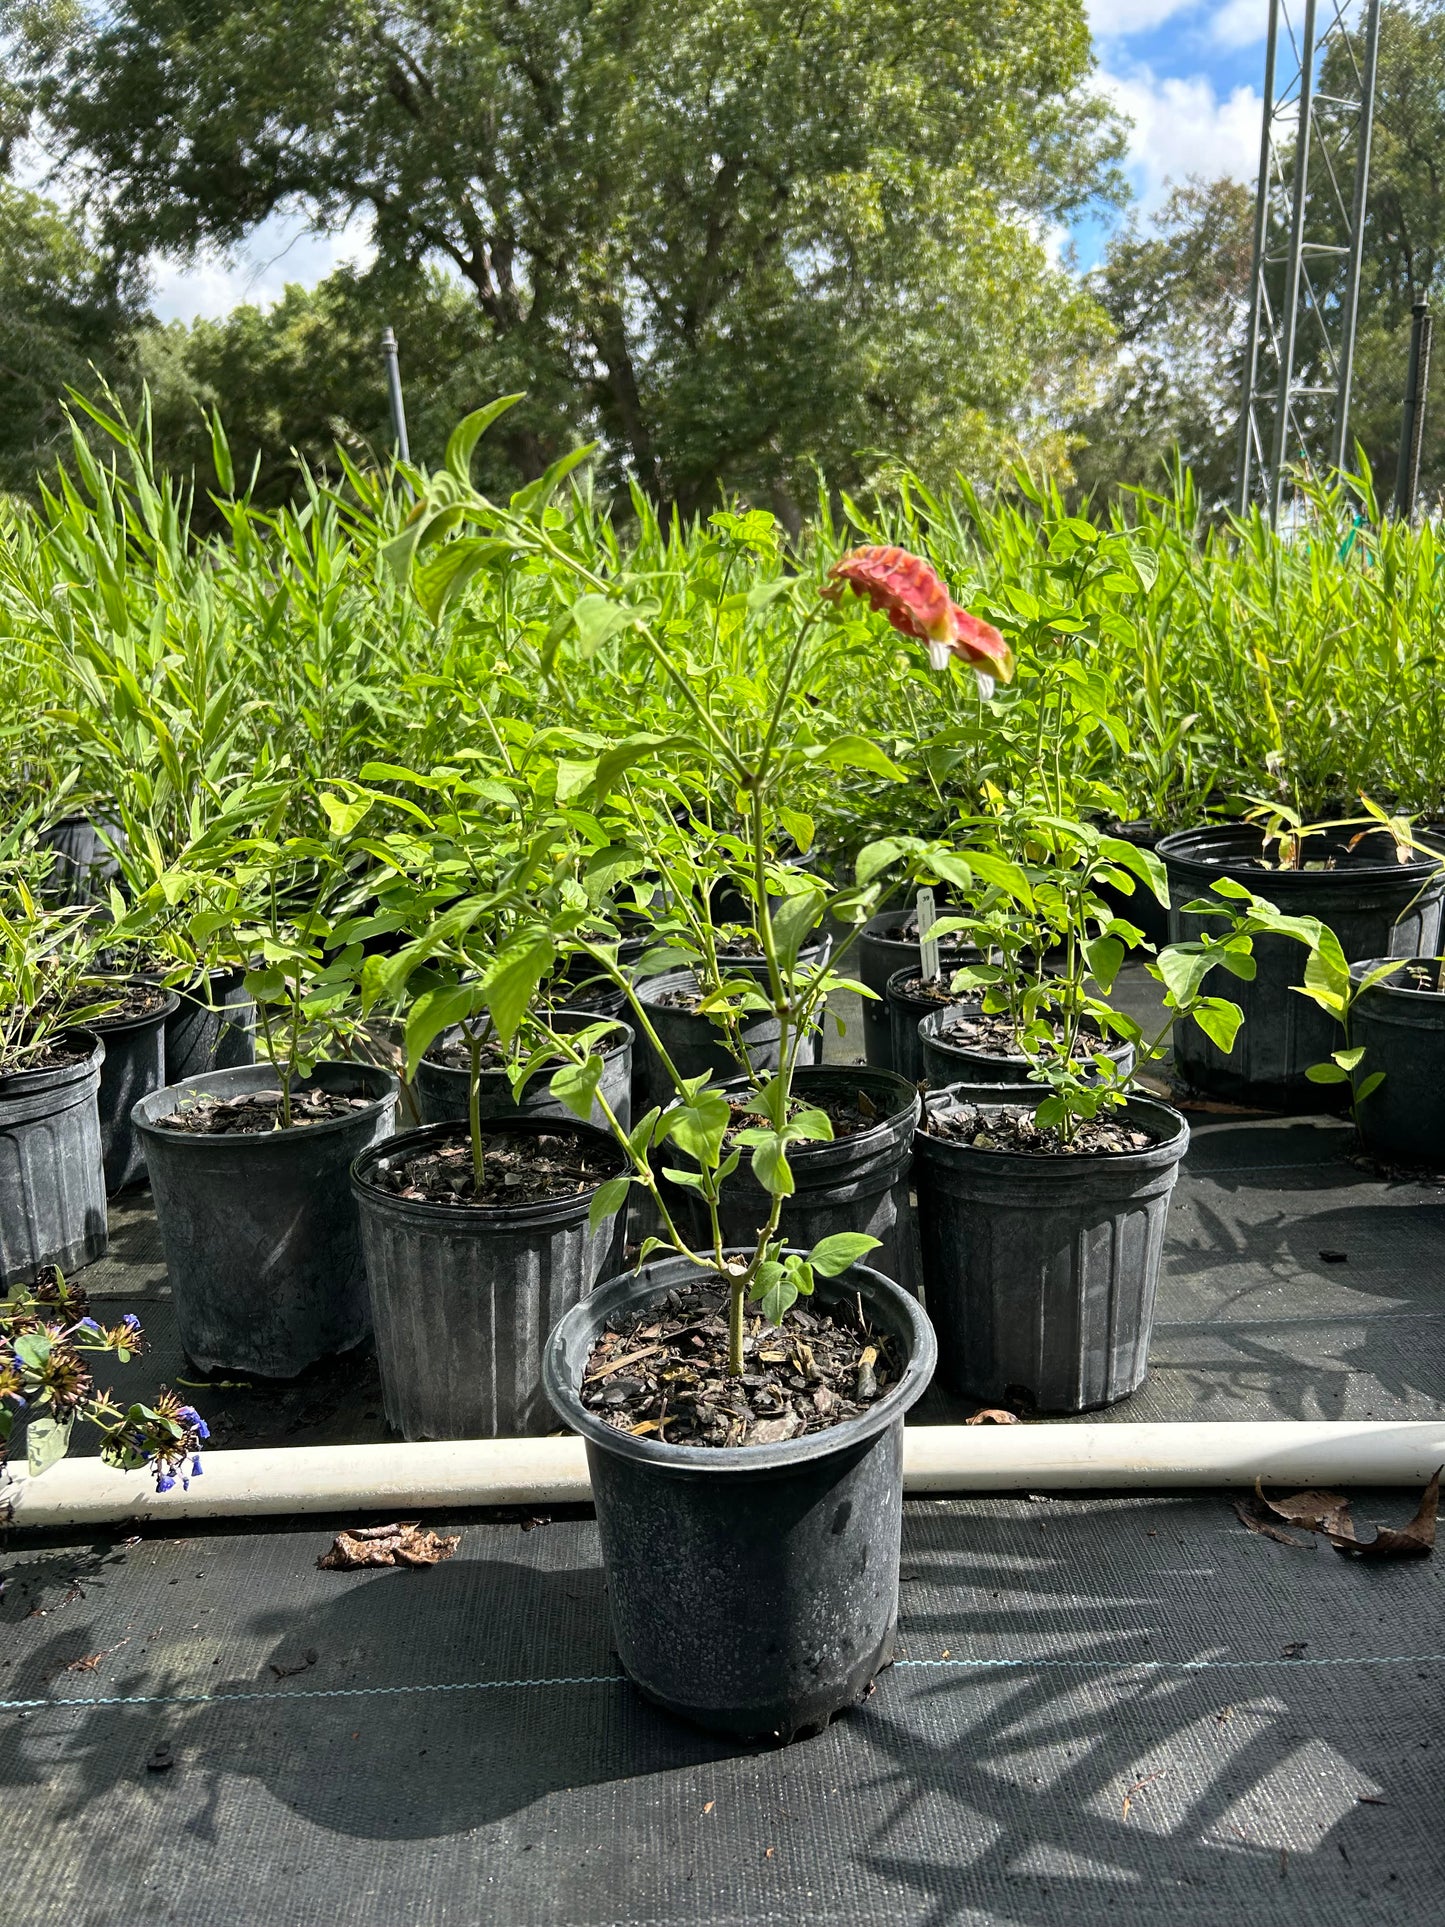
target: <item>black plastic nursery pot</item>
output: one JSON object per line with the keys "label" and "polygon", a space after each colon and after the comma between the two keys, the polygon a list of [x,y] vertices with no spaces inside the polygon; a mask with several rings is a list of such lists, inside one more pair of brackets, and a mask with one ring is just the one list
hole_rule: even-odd
{"label": "black plastic nursery pot", "polygon": [[165,1020],[165,1084],[172,1084],[216,1070],[242,1067],[255,1062],[256,1005],[244,988],[243,969],[214,969],[179,989],[177,1006]]}
{"label": "black plastic nursery pot", "polygon": [[976,990],[954,993],[947,988],[948,969],[933,996],[912,987],[918,982],[921,965],[907,965],[890,975],[885,987],[885,1005],[888,1015],[893,1070],[917,1086],[927,1074],[921,1031],[922,1024],[936,1013],[964,1004],[976,1010],[978,1003]]}
{"label": "black plastic nursery pot", "polygon": [[[905,940],[897,934],[914,913],[912,906],[881,913],[868,921],[859,933],[855,955],[855,975],[876,995],[862,1000],[865,1053],[867,1063],[885,1069],[898,1069],[894,1056],[893,1036],[886,993],[889,980],[903,970],[916,975],[921,968],[921,944],[916,940]],[[963,961],[958,948],[945,943],[940,946],[945,968],[951,972]]]}
{"label": "black plastic nursery pot", "polygon": [[392,1073],[358,1062],[322,1062],[295,1089],[317,1088],[362,1102],[347,1117],[263,1133],[210,1136],[167,1129],[158,1120],[203,1097],[227,1098],[278,1087],[277,1069],[268,1063],[217,1071],[156,1092],[137,1103],[133,1122],[145,1149],[181,1342],[188,1358],[204,1370],[234,1370],[277,1379],[292,1378],[323,1357],[348,1350],[366,1336],[370,1324],[357,1213],[349,1182],[349,1168],[361,1151],[393,1130],[398,1084]]}
{"label": "black plastic nursery pot", "polygon": [[110,883],[120,875],[120,865],[114,850],[125,847],[125,836],[118,821],[102,816],[98,821],[85,811],[70,814],[40,831],[36,840],[40,847],[55,851],[55,859],[45,885],[46,894],[55,900],[71,904],[104,900]]}
{"label": "black plastic nursery pot", "polygon": [[[657,975],[637,987],[636,993],[661,1043],[678,1072],[685,1077],[705,1075],[720,1081],[750,1071],[757,1073],[779,1068],[781,1031],[779,1018],[767,1011],[743,1012],[738,1031],[747,1062],[740,1062],[727,1048],[726,1034],[707,1014],[667,1005],[658,1000],[671,993],[697,990],[696,974],[689,968]],[[634,1110],[642,1112],[654,1105],[665,1106],[674,1099],[674,1086],[649,1038],[639,1028],[634,1049]],[[812,1064],[816,1039],[811,1037],[801,1040],[797,1061],[801,1064]],[[733,964],[729,970],[741,972],[745,966]]]}
{"label": "black plastic nursery pot", "polygon": [[88,1030],[63,1032],[55,1041],[78,1054],[76,1062],[52,1068],[0,1073],[0,1288],[31,1280],[38,1267],[53,1264],[68,1274],[104,1256],[108,1243],[106,1200],[97,1099],[106,1047],[102,1039]]}
{"label": "black plastic nursery pot", "polygon": [[149,985],[162,999],[154,1009],[135,1017],[102,1017],[93,1021],[93,1029],[103,1037],[106,1049],[100,1077],[98,1106],[106,1191],[111,1196],[146,1177],[145,1148],[132,1126],[132,1113],[137,1102],[166,1085],[166,1024],[179,1005],[177,993]]}
{"label": "black plastic nursery pot", "polygon": [[[1378,1071],[1384,1079],[1356,1105],[1356,1120],[1364,1148],[1374,1157],[1407,1165],[1445,1166],[1445,995],[1407,976],[1409,965],[1415,964],[1425,984],[1439,983],[1440,958],[1401,959],[1401,969],[1362,992],[1351,1007],[1350,1043],[1365,1050],[1355,1076],[1356,1086]],[[1388,960],[1381,958],[1354,962],[1350,972],[1357,982]]]}
{"label": "black plastic nursery pot", "polygon": [[[574,1115],[549,1089],[551,1071],[544,1070],[532,1078],[518,1104],[505,1069],[482,1070],[479,1081],[480,1116],[489,1119],[533,1115],[572,1120]],[[468,1117],[469,1069],[437,1062],[430,1053],[419,1062],[413,1088],[421,1123],[431,1124]],[[624,1126],[630,1126],[634,1035],[632,1027],[614,1018],[611,1031],[601,1040],[603,1069],[598,1091]],[[597,1010],[562,1010],[551,1015],[552,1027],[566,1034],[600,1022],[601,1016]],[[599,1129],[607,1129],[602,1103],[594,1102],[591,1120]],[[457,1041],[461,1032],[451,1031],[438,1041],[442,1047]]]}
{"label": "black plastic nursery pot", "polygon": [[[879,1247],[867,1254],[870,1266],[916,1297],[917,1293],[915,1246],[909,1175],[921,1101],[916,1088],[897,1074],[865,1066],[799,1067],[794,1076],[793,1093],[803,1104],[835,1099],[850,1103],[862,1092],[878,1113],[878,1122],[865,1130],[831,1141],[795,1143],[787,1153],[797,1189],[783,1202],[778,1234],[788,1246],[806,1250],[833,1233],[856,1231],[879,1239]],[[746,1151],[739,1167],[723,1184],[719,1214],[724,1244],[749,1247],[769,1215],[771,1199],[751,1172]],[[711,1237],[707,1208],[696,1193],[661,1181],[672,1217],[695,1246],[708,1247]],[[720,1087],[730,1095],[747,1089],[747,1079],[733,1079]]]}
{"label": "black plastic nursery pot", "polygon": [[817,1286],[817,1303],[859,1296],[870,1325],[896,1341],[906,1362],[903,1375],[866,1414],[831,1429],[779,1444],[722,1448],[678,1446],[614,1430],[584,1406],[577,1392],[595,1341],[610,1318],[644,1310],[701,1274],[692,1260],[676,1256],[606,1282],[560,1321],[543,1354],[546,1391],[560,1418],[585,1439],[617,1653],[626,1672],[647,1698],[697,1725],[735,1735],[785,1740],[812,1735],[861,1698],[894,1654],[902,1507],[903,1417],[929,1384],[935,1361],[934,1335],[918,1303],[891,1281],[862,1264]]}
{"label": "black plastic nursery pot", "polygon": [[[1170,876],[1170,941],[1193,939],[1211,927],[1208,918],[1185,914],[1180,905],[1210,894],[1210,886],[1224,876],[1243,884],[1287,914],[1317,916],[1336,933],[1348,962],[1370,957],[1427,955],[1438,947],[1445,874],[1433,859],[1416,857],[1400,865],[1388,832],[1372,832],[1352,850],[1349,831],[1306,840],[1306,860],[1335,866],[1297,871],[1261,868],[1262,834],[1255,825],[1234,823],[1175,833],[1157,846]],[[1181,1078],[1198,1091],[1227,1100],[1287,1111],[1317,1111],[1331,1104],[1332,1087],[1310,1083],[1305,1072],[1340,1046],[1339,1027],[1330,1015],[1301,993],[1306,950],[1290,938],[1268,936],[1254,939],[1256,975],[1250,982],[1220,974],[1211,987],[1241,1007],[1245,1020],[1230,1054],[1223,1053],[1195,1024],[1181,1024],[1175,1032],[1174,1059]]]}
{"label": "black plastic nursery pot", "polygon": [[[350,1180],[359,1215],[387,1422],[407,1440],[539,1435],[556,1428],[542,1385],[542,1349],[556,1322],[621,1262],[624,1214],[618,1211],[590,1230],[588,1212],[596,1187],[561,1199],[510,1207],[451,1206],[397,1197],[375,1183],[378,1168],[391,1160],[464,1140],[465,1130],[450,1121],[399,1134],[357,1157]],[[577,1121],[514,1115],[498,1123],[507,1138],[571,1136],[606,1154],[614,1175],[622,1174],[626,1156],[610,1135]]]}
{"label": "black plastic nursery pot", "polygon": [[[923,1063],[922,1076],[932,1090],[964,1083],[981,1085],[1017,1083],[1026,1077],[1029,1061],[1022,1053],[1000,1056],[964,1046],[952,1033],[961,1018],[980,1014],[982,1002],[975,997],[936,1010],[919,1023],[918,1034]],[[1092,1055],[1098,1046],[1126,1075],[1134,1066],[1134,1049],[1129,1043],[1116,1040],[1107,1043],[1096,1033],[1089,1033],[1093,1041],[1080,1040]]]}
{"label": "black plastic nursery pot", "polygon": [[[956,1394],[990,1404],[1014,1404],[1038,1413],[1076,1413],[1111,1405],[1133,1393],[1145,1379],[1169,1201],[1189,1139],[1189,1126],[1177,1111],[1152,1099],[1130,1098],[1122,1115],[1159,1135],[1159,1141],[1143,1151],[1099,1156],[1039,1156],[975,1147],[918,1131],[914,1167],[924,1292],[938,1338],[941,1377]],[[1034,1085],[981,1087],[947,1096],[1035,1108],[1047,1094]],[[929,1110],[948,1099],[942,1095],[927,1100]]]}

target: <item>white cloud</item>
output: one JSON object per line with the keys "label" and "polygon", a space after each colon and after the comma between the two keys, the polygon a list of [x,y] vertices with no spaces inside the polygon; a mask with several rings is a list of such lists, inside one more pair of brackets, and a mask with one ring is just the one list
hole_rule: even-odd
{"label": "white cloud", "polygon": [[1150,31],[1181,12],[1194,11],[1200,0],[1088,0],[1087,11],[1090,27],[1097,39],[1113,39]]}
{"label": "white cloud", "polygon": [[1236,49],[1254,45],[1267,37],[1269,0],[1227,0],[1224,5],[1210,12],[1208,23],[1208,37],[1216,45],[1225,49]]}
{"label": "white cloud", "polygon": [[1140,205],[1146,214],[1163,200],[1166,182],[1179,183],[1192,174],[1209,180],[1226,176],[1250,183],[1258,167],[1262,99],[1252,87],[1240,86],[1221,98],[1205,76],[1160,77],[1142,66],[1126,75],[1101,73],[1098,84],[1132,124],[1126,165]]}
{"label": "white cloud", "polygon": [[315,232],[303,218],[272,215],[251,234],[243,248],[228,256],[206,252],[189,263],[158,255],[152,262],[153,287],[152,310],[164,321],[221,316],[242,303],[265,307],[278,300],[289,282],[311,286],[343,264],[366,265],[374,256],[369,219],[360,216],[334,232]]}

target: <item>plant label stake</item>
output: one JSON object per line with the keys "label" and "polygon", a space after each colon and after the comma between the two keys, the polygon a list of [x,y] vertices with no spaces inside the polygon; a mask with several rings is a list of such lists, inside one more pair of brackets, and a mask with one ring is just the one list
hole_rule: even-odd
{"label": "plant label stake", "polygon": [[928,982],[937,982],[941,976],[941,964],[938,940],[929,935],[936,921],[936,907],[932,889],[924,888],[919,891],[917,899],[917,912],[920,941],[922,978]]}

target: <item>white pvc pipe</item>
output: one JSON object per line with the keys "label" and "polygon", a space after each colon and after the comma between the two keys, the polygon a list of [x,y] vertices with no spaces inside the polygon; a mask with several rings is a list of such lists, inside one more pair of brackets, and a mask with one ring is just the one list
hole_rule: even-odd
{"label": "white pvc pipe", "polygon": [[[202,1477],[159,1496],[149,1474],[119,1472],[83,1457],[63,1460],[33,1479],[18,1465],[0,1489],[0,1513],[20,1527],[79,1527],[139,1520],[181,1521],[207,1517],[384,1512],[397,1515],[480,1506],[585,1503],[591,1498],[583,1443],[575,1437],[206,1451]],[[1267,1485],[1421,1485],[1445,1462],[1444,1419],[1408,1422],[1372,1421],[1169,1423],[1069,1423],[1029,1425],[908,1427],[905,1434],[904,1489],[915,1495],[1021,1490],[1134,1490]]]}

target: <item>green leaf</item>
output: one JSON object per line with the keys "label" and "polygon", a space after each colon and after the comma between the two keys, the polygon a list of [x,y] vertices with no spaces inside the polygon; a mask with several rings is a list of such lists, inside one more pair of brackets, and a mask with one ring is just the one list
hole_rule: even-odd
{"label": "green leaf", "polygon": [[510,1042],[540,983],[554,960],[555,950],[550,933],[544,929],[533,929],[504,947],[484,979],[483,994],[495,1026],[504,1044]]}
{"label": "green leaf", "polygon": [[846,733],[817,748],[803,752],[812,760],[817,760],[834,767],[857,769],[895,781],[905,781],[905,773],[883,751],[877,744],[856,733]]}
{"label": "green leaf", "polygon": [[726,1099],[718,1093],[701,1089],[668,1114],[668,1135],[675,1144],[703,1168],[713,1168],[718,1162],[723,1135],[732,1119],[731,1109]]}
{"label": "green leaf", "polygon": [[502,397],[468,414],[449,435],[445,451],[445,466],[461,484],[469,484],[471,462],[477,442],[490,426],[505,412],[525,398],[522,392]]}
{"label": "green leaf", "polygon": [[1348,1073],[1335,1062],[1322,1062],[1307,1067],[1305,1074],[1308,1081],[1321,1085],[1336,1085],[1350,1082]]}
{"label": "green leaf", "polygon": [[413,1003],[407,1015],[404,1037],[406,1056],[406,1078],[409,1083],[416,1075],[419,1062],[435,1039],[446,1030],[472,1016],[479,1006],[480,990],[476,984],[446,986],[427,990]]}
{"label": "green leaf", "polygon": [[1152,970],[1164,983],[1180,1007],[1187,1007],[1197,996],[1203,981],[1218,955],[1207,953],[1192,945],[1167,946],[1158,954]]}
{"label": "green leaf", "polygon": [[595,780],[597,769],[597,759],[576,760],[559,758],[556,764],[556,800],[560,804],[572,801],[588,789]]}
{"label": "green leaf", "polygon": [[58,1421],[50,1417],[32,1416],[26,1429],[27,1467],[32,1476],[38,1475],[65,1456],[70,1442],[73,1420]]}
{"label": "green leaf", "polygon": [[780,805],[778,814],[783,826],[801,854],[807,854],[813,844],[815,833],[814,819],[805,812],[786,805]]}
{"label": "green leaf", "polygon": [[598,444],[593,442],[580,446],[552,463],[543,475],[511,495],[509,506],[520,515],[533,515],[545,506],[565,478],[594,452]]}
{"label": "green leaf", "polygon": [[1347,1071],[1353,1071],[1363,1059],[1366,1053],[1366,1047],[1362,1045],[1351,1047],[1332,1053],[1333,1061]]}
{"label": "green leaf", "polygon": [[1085,943],[1084,950],[1090,970],[1105,995],[1109,992],[1126,955],[1125,945],[1114,936],[1100,936]]}
{"label": "green leaf", "polygon": [[604,1068],[604,1063],[601,1055],[590,1055],[583,1065],[564,1065],[552,1075],[549,1086],[551,1093],[582,1121],[587,1122],[591,1119],[593,1105]]}
{"label": "green leaf", "polygon": [[838,1276],[866,1256],[869,1251],[879,1246],[881,1241],[862,1233],[837,1233],[823,1238],[808,1254],[808,1261],[815,1273],[828,1278]]}
{"label": "green leaf", "polygon": [[503,538],[472,536],[457,539],[438,546],[432,554],[415,565],[412,581],[415,598],[434,624],[439,624],[448,605],[475,574],[482,568],[512,560],[512,545]]}
{"label": "green leaf", "polygon": [[788,1196],[794,1194],[796,1183],[786,1155],[787,1139],[782,1133],[767,1133],[763,1141],[754,1146],[750,1160],[753,1173],[760,1185],[772,1196]]}
{"label": "green leaf", "polygon": [[788,897],[771,919],[776,946],[781,956],[789,966],[795,964],[804,938],[822,917],[828,893],[822,884],[811,885]]}
{"label": "green leaf", "polygon": [[1386,1074],[1382,1071],[1376,1071],[1369,1074],[1361,1083],[1355,1093],[1355,1100],[1357,1104],[1364,1101],[1384,1081]]}
{"label": "green leaf", "polygon": [[603,1219],[613,1215],[626,1204],[631,1184],[631,1178],[623,1176],[606,1181],[596,1192],[589,1205],[588,1219],[589,1229],[595,1231]]}
{"label": "green leaf", "polygon": [[374,799],[367,796],[348,802],[328,791],[321,791],[319,799],[332,833],[340,838],[350,836],[370,812]]}
{"label": "green leaf", "polygon": [[1201,1030],[1226,1054],[1231,1053],[1239,1029],[1243,1022],[1243,1014],[1238,1006],[1223,998],[1203,998],[1193,1006],[1190,1014]]}

